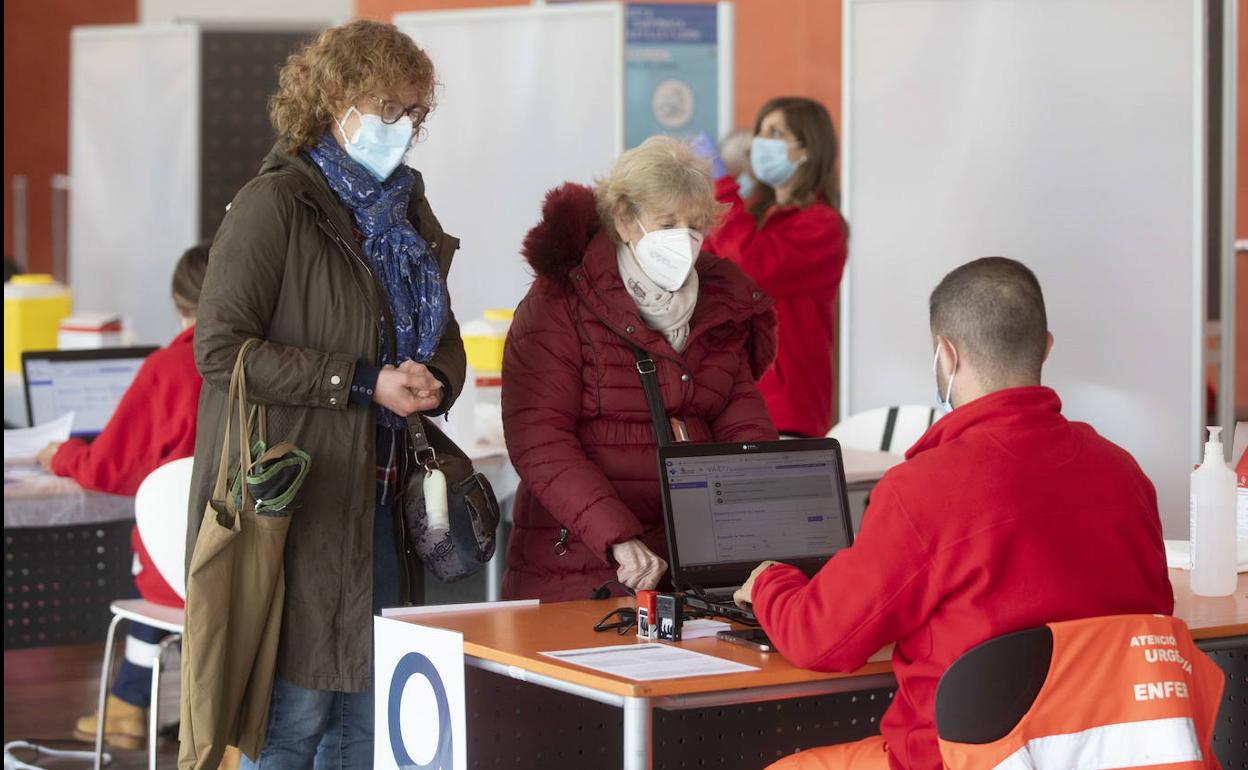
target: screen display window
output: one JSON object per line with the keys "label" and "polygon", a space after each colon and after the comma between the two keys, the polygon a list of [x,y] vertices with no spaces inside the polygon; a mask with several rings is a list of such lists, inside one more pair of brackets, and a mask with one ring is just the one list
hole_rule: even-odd
{"label": "screen display window", "polygon": [[677,550],[682,569],[775,559],[780,561],[814,557],[826,557],[847,546],[836,452],[828,451],[779,452],[706,457],[672,457],[665,461]]}
{"label": "screen display window", "polygon": [[25,372],[30,403],[30,417],[36,426],[71,412],[75,413],[72,431],[73,436],[94,436],[100,432],[112,416],[123,395],[132,383],[145,358],[137,355],[133,358],[105,358],[90,360],[63,360],[28,358],[25,363]]}

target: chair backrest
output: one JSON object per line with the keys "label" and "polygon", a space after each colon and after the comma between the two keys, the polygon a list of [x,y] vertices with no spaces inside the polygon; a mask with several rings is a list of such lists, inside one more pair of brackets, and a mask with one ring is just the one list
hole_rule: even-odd
{"label": "chair backrest", "polygon": [[135,513],[139,534],[152,561],[163,578],[179,597],[185,598],[185,565],[186,537],[193,457],[170,461],[156,469],[143,480],[135,496]]}
{"label": "chair backrest", "polygon": [[827,436],[837,439],[843,447],[869,451],[882,451],[902,456],[936,420],[939,412],[933,407],[918,405],[907,405],[879,408],[863,412],[850,416],[833,427]]}
{"label": "chair backrest", "polygon": [[1164,764],[1168,767],[1207,768],[1206,759],[1212,755],[1208,739],[1220,706],[1225,677],[1215,663],[1196,647],[1183,621],[1162,615],[1119,615],[1053,623],[989,640],[965,653],[948,668],[937,687],[935,714],[942,759],[950,770],[985,770],[1008,767],[1054,770],[1081,767],[1140,768]]}

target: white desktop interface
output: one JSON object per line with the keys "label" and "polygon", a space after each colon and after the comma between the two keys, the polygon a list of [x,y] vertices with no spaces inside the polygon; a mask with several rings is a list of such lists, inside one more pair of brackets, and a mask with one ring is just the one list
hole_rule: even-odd
{"label": "white desktop interface", "polygon": [[105,358],[90,360],[57,360],[38,358],[26,359],[27,391],[29,395],[32,424],[39,425],[70,412],[75,414],[72,436],[93,436],[100,432],[111,417],[125,392],[129,388],[144,360],[140,355],[133,358]]}
{"label": "white desktop interface", "polygon": [[829,555],[848,545],[843,523],[842,498],[836,484],[836,460],[834,450],[763,453],[732,456],[669,458],[666,466],[680,563],[686,567],[768,559],[789,559]]}

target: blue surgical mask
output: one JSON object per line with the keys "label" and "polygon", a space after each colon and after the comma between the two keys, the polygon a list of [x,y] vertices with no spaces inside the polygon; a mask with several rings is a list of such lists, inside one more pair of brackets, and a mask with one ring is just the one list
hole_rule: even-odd
{"label": "blue surgical mask", "polygon": [[939,387],[939,379],[938,366],[941,350],[944,342],[939,340],[933,362],[933,373],[937,379],[937,403],[943,414],[949,414],[954,408],[951,402],[952,389],[957,366],[957,353],[956,348],[951,348],[954,354],[954,369],[949,375],[946,389],[942,399]]}
{"label": "blue surgical mask", "polygon": [[[411,118],[405,114],[392,124],[385,124],[379,115],[362,113],[352,105],[338,125],[346,141],[345,149],[348,155],[363,166],[379,181],[387,179],[402,162],[410,147],[414,135]],[[344,126],[353,110],[360,118],[360,127],[348,138]]]}
{"label": "blue surgical mask", "polygon": [[753,192],[757,182],[749,172],[743,172],[735,178],[739,187],[739,194],[744,199],[748,198]]}
{"label": "blue surgical mask", "polygon": [[751,168],[756,179],[774,188],[783,185],[791,179],[804,158],[795,163],[789,159],[789,144],[783,140],[760,137],[755,137],[751,143],[750,154]]}

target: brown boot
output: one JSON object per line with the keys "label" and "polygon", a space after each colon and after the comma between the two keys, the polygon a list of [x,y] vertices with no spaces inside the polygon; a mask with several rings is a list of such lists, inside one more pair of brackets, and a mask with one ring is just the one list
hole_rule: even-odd
{"label": "brown boot", "polygon": [[[106,703],[106,715],[104,729],[106,742],[121,749],[142,749],[146,743],[148,713],[147,709],[132,705],[110,694]],[[96,713],[79,718],[76,724],[74,733],[76,738],[94,743],[98,723]]]}

